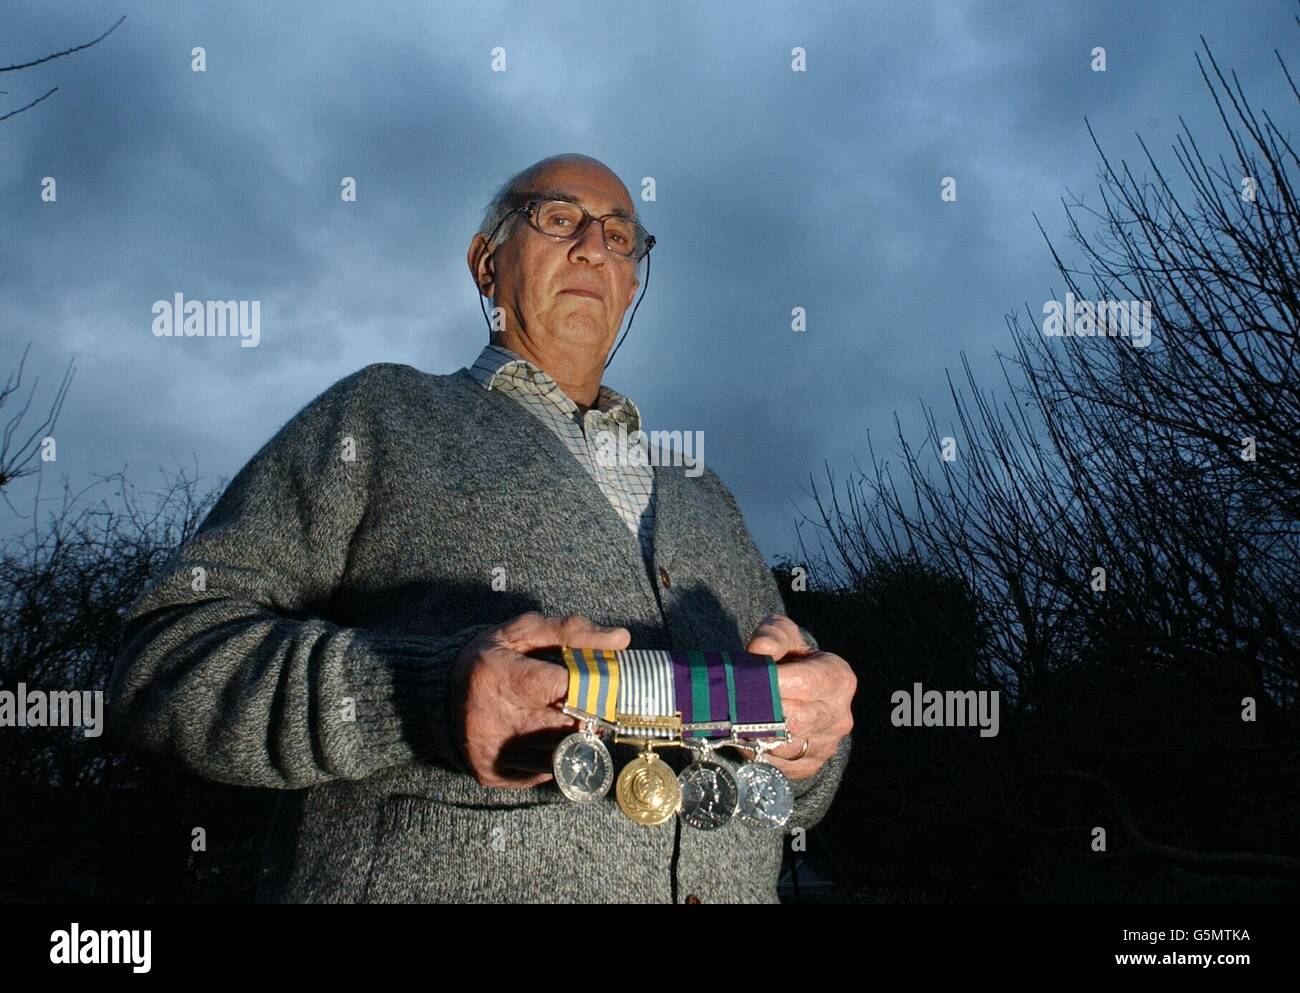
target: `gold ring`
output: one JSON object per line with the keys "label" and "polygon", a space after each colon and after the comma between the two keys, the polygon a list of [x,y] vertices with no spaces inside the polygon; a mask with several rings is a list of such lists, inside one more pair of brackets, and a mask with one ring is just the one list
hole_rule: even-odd
{"label": "gold ring", "polygon": [[807,752],[809,748],[809,739],[805,736],[803,745],[800,752],[796,755],[789,758],[787,761],[796,761],[802,758]]}

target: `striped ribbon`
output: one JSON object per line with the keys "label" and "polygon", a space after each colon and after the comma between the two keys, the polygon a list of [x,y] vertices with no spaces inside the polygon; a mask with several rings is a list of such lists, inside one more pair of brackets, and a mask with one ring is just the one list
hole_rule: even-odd
{"label": "striped ribbon", "polygon": [[563,657],[568,673],[568,688],[567,703],[570,707],[610,722],[614,721],[620,693],[620,653],[606,650],[570,649],[566,647],[563,651]]}
{"label": "striped ribbon", "polygon": [[[669,653],[661,651],[625,650],[618,653],[621,677],[618,709],[620,714],[635,717],[672,717],[678,712],[675,696],[673,661]],[[638,737],[669,737],[671,732],[649,729],[628,729],[631,734]]]}

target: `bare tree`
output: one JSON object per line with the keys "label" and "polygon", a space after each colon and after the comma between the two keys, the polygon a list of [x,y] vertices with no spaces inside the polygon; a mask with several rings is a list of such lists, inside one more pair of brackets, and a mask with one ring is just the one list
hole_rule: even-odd
{"label": "bare tree", "polygon": [[[829,490],[810,484],[817,555],[801,550],[830,585],[856,591],[909,562],[955,578],[977,599],[984,632],[973,678],[1003,687],[1019,746],[1002,767],[978,771],[975,807],[1025,836],[1062,831],[1059,817],[1076,818],[1040,793],[1043,772],[1104,787],[1102,809],[1134,855],[1201,867],[1263,867],[1294,875],[1296,861],[1243,851],[1229,858],[1151,841],[1121,797],[1169,789],[1144,777],[1177,755],[1183,775],[1195,766],[1195,794],[1221,817],[1295,823],[1295,789],[1277,789],[1273,809],[1247,811],[1239,783],[1244,761],[1268,783],[1290,782],[1296,750],[1300,661],[1300,381],[1296,370],[1300,333],[1300,211],[1296,183],[1297,151],[1267,111],[1253,109],[1235,73],[1225,77],[1202,38],[1205,57],[1196,59],[1227,136],[1223,155],[1207,157],[1185,124],[1173,150],[1182,175],[1170,177],[1142,143],[1150,179],[1100,154],[1100,209],[1075,200],[1065,204],[1071,238],[1083,251],[1084,265],[1072,268],[1043,233],[1068,292],[1083,300],[1149,302],[1152,342],[1139,348],[1132,335],[1046,336],[1031,309],[1007,316],[1014,352],[999,358],[1004,382],[998,394],[978,385],[964,356],[962,384],[947,381],[955,416],[946,426],[927,407],[923,441],[909,445],[896,418],[898,461],[892,464],[868,444],[868,465],[840,486],[828,472]],[[1165,802],[1193,818],[1187,786]],[[1240,720],[1244,696],[1259,707],[1258,723]],[[945,437],[956,441],[956,460],[939,458]],[[1284,845],[1282,828],[1252,846]],[[1300,98],[1284,60],[1277,56],[1292,97]],[[1223,834],[1224,825],[1206,822],[1204,836]]]}
{"label": "bare tree", "polygon": [[[52,402],[50,410],[43,421],[35,426],[24,438],[20,436],[22,421],[29,412],[39,379],[33,382],[27,399],[8,421],[0,438],[0,495],[13,480],[35,473],[38,468],[34,463],[40,453],[44,439],[54,427],[75,371],[71,360]],[[24,350],[16,375],[11,375],[0,390],[0,409],[20,388],[30,344]]]}
{"label": "bare tree", "polygon": [[[164,489],[142,502],[122,472],[107,476],[74,494],[65,482],[60,506],[45,523],[37,519],[25,534],[9,539],[0,552],[0,683],[11,688],[22,682],[34,687],[105,691],[120,645],[122,615],[151,578],[195,531],[215,500],[218,490],[199,496],[196,472],[164,473]],[[120,766],[133,760],[122,751],[88,746],[76,730],[27,729],[23,747],[0,751],[0,782],[48,785],[106,784]],[[90,503],[87,494],[106,485],[117,487],[113,497]]]}
{"label": "bare tree", "polygon": [[[1150,156],[1156,180],[1143,183],[1102,155],[1103,234],[1085,235],[1075,215],[1081,204],[1066,205],[1074,238],[1088,255],[1092,294],[1047,241],[1070,293],[1086,299],[1151,301],[1154,339],[1146,349],[1121,336],[1050,338],[1014,314],[1008,319],[1016,354],[1001,359],[1008,400],[980,388],[963,356],[965,390],[948,381],[957,420],[944,430],[928,408],[922,445],[909,446],[898,427],[902,477],[869,446],[871,467],[824,501],[814,482],[824,574],[858,581],[885,558],[914,556],[960,574],[997,618],[993,661],[1011,690],[1025,692],[1048,670],[1098,648],[1166,665],[1235,666],[1270,701],[1292,707],[1300,663],[1300,614],[1293,591],[1300,587],[1300,385],[1295,362],[1300,322],[1296,260],[1300,257],[1300,211],[1291,171],[1300,160],[1266,113],[1255,115],[1237,84],[1229,93],[1236,117],[1222,116],[1239,162],[1211,172],[1189,133],[1177,145],[1193,201],[1186,206]],[[950,463],[937,458],[943,437],[957,438],[959,457]],[[1217,67],[1204,77],[1217,102],[1226,82]],[[1117,596],[1105,596],[1091,582],[1099,567]],[[1254,179],[1252,201],[1239,196],[1242,176]],[[1252,440],[1257,458],[1242,458]]]}

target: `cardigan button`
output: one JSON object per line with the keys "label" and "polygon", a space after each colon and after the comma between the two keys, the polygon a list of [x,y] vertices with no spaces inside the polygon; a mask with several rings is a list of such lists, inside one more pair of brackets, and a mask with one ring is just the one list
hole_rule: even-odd
{"label": "cardigan button", "polygon": [[698,896],[694,894],[691,894],[686,897],[684,902],[687,904],[701,904],[702,902]]}
{"label": "cardigan button", "polygon": [[662,583],[665,588],[670,588],[672,584],[669,574],[663,566],[660,566],[658,571]]}

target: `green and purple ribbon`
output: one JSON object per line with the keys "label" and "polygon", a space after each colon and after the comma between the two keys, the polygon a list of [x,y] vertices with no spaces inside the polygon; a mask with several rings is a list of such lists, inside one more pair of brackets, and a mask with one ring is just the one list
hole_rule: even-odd
{"label": "green and purple ribbon", "polygon": [[[737,725],[780,723],[784,721],[775,662],[771,657],[743,652],[731,652],[716,650],[671,651],[676,706],[684,724],[726,722]],[[709,738],[731,736],[732,731],[715,729],[690,733],[686,737]],[[764,733],[748,734],[741,732],[738,737],[763,737]]]}

